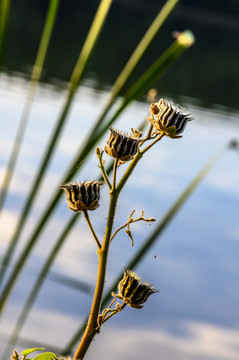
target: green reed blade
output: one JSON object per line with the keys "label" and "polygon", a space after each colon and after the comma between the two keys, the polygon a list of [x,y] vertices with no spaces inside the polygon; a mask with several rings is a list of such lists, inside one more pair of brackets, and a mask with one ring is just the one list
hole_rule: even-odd
{"label": "green reed blade", "polygon": [[[124,68],[120,74],[112,88],[109,99],[106,105],[99,118],[96,122],[92,133],[94,133],[97,129],[107,114],[113,103],[116,97],[119,93],[122,88],[125,84],[143,55],[147,49],[153,39],[173,9],[176,5],[179,0],[168,0],[155,19],[147,31],[138,45]],[[28,214],[30,210],[31,204],[34,198],[34,193],[33,196],[29,198],[22,212],[21,217],[14,234],[11,242],[14,248],[17,241],[19,237]],[[83,47],[78,63],[82,63],[82,60],[87,59],[89,49],[94,43],[94,38],[96,31],[92,25],[92,31],[89,35],[89,42],[90,46],[86,45],[88,46]],[[73,94],[75,88],[74,84],[78,83],[81,72],[82,71],[78,71],[78,67],[76,66],[71,79],[72,89],[70,85],[69,87]],[[61,114],[64,119],[68,111],[68,107],[67,106],[66,113]],[[33,187],[33,191],[37,192],[37,186]],[[10,248],[9,254],[13,252]],[[70,95],[70,101],[73,99]],[[105,9],[110,5],[106,5]],[[95,28],[97,25],[97,21],[96,23]],[[42,174],[41,170],[39,173]],[[4,259],[4,264],[6,262]],[[0,277],[1,279],[1,272]]]}
{"label": "green reed blade", "polygon": [[[98,128],[95,136],[101,137],[109,127],[126,107],[134,100],[139,98],[149,90],[153,85],[169,68],[183,53],[187,49],[195,43],[194,35],[188,30],[180,34],[177,40],[175,40],[172,44],[150,67],[135,83],[128,91],[125,95],[118,109],[109,121],[104,126]],[[81,160],[78,159],[80,164]]]}
{"label": "green reed blade", "polygon": [[[95,132],[112,105],[115,98],[124,85],[142,56],[160,28],[178,1],[174,0],[168,0],[165,5],[159,13],[139,44],[123,70],[116,81],[112,88],[110,100],[95,125],[92,134]],[[48,159],[45,158],[46,160],[42,165],[34,183],[34,185],[25,205],[10,244],[8,252],[3,260],[2,273],[0,271],[0,282],[2,277],[9,262],[18,240],[28,215],[36,193],[42,178],[44,174],[43,170],[47,167]],[[69,101],[68,105],[66,104],[65,110],[62,114],[59,126],[63,126],[63,123],[68,111],[70,103],[71,103],[76,86],[83,71],[83,66],[79,69],[81,63],[89,58],[89,51],[93,46],[97,29],[97,24],[101,21],[97,19],[94,26],[92,24],[92,32],[90,29],[89,37],[89,41],[83,48],[77,64],[73,73],[70,83],[72,84],[70,88]],[[103,9],[106,12],[110,4],[105,2]],[[87,153],[92,146],[85,147]],[[49,153],[49,149],[47,153]]]}
{"label": "green reed blade", "polygon": [[168,0],[163,7],[159,12],[154,20],[130,57],[128,61],[113,85],[110,92],[106,103],[95,125],[94,129],[96,129],[102,122],[111,108],[116,98],[119,94],[122,89],[126,84],[138,64],[149,46],[154,38],[178,2],[180,0]]}
{"label": "green reed blade", "polygon": [[[71,277],[72,276],[67,276],[63,274],[55,272],[50,272],[50,273],[48,276],[48,281],[53,281],[51,282],[57,283],[68,288],[74,289],[88,294],[93,293],[93,288],[87,283],[81,280],[76,279]],[[70,229],[72,226],[73,225],[70,225]],[[54,248],[54,253],[55,251],[55,246]]]}
{"label": "green reed blade", "polygon": [[[100,4],[85,42],[80,55],[74,69],[68,85],[69,92],[62,112],[55,127],[55,129],[52,135],[44,156],[39,168],[25,204],[9,247],[2,263],[2,268],[0,274],[0,282],[5,273],[8,264],[11,258],[26,219],[29,213],[37,192],[39,188],[40,184],[44,177],[48,165],[53,154],[58,140],[64,124],[78,84],[86,67],[88,61],[102,28],[110,7],[112,0],[102,0]],[[0,311],[3,304],[1,302]]]}
{"label": "green reed blade", "polygon": [[[3,358],[7,357],[9,352],[19,337],[22,327],[23,327],[37,296],[45,279],[49,273],[50,268],[62,246],[68,235],[70,231],[78,219],[80,217],[73,215],[71,219],[70,219],[51,252],[48,256],[38,277],[24,306],[18,319],[14,329],[6,347]],[[114,161],[111,161],[105,172],[108,174],[112,173]],[[137,128],[142,132],[147,124],[144,118],[144,120]],[[103,180],[102,176],[97,179],[99,180]],[[84,284],[79,288],[81,289]]]}
{"label": "green reed blade", "polygon": [[7,32],[9,17],[11,2],[10,0],[2,0],[0,6],[0,66],[1,68],[5,49],[5,48]]}
{"label": "green reed blade", "polygon": [[8,358],[13,346],[16,342],[19,336],[21,330],[25,322],[33,304],[41,287],[41,286],[45,279],[49,271],[49,269],[60,249],[66,237],[73,226],[79,218],[80,213],[74,214],[71,218],[68,224],[61,235],[59,239],[55,245],[50,255],[44,265],[33,287],[21,312],[14,329],[9,339],[3,354],[2,357],[3,360]]}
{"label": "green reed blade", "polygon": [[[71,169],[61,183],[68,182],[79,168],[92,149],[97,143],[97,142],[111,124],[127,105],[133,100],[133,96],[140,96],[142,89],[146,90],[142,77],[146,83],[149,89],[157,79],[156,74],[161,74],[160,71],[162,65],[165,72],[166,67],[171,65],[185,49],[193,43],[193,37],[190,32],[189,41],[181,41],[185,38],[188,39],[188,32],[181,34],[182,37],[180,41],[177,39],[162,56],[163,61],[160,61],[161,57],[146,71],[132,88],[128,92],[125,99],[119,107],[115,114],[108,122],[103,129],[91,134],[91,135],[76,159],[70,169]],[[19,259],[3,291],[0,301],[0,313],[26,260],[36,242],[38,237],[49,217],[59,201],[62,194],[62,192],[59,188],[42,217],[35,230],[19,258]],[[148,73],[148,76],[144,75]]]}
{"label": "green reed blade", "polygon": [[[189,197],[209,172],[218,162],[228,149],[232,147],[230,143],[229,146],[224,147],[215,155],[211,158],[208,162],[194,178],[181,194],[163,218],[155,228],[154,230],[144,242],[143,244],[133,257],[125,267],[127,269],[132,269],[136,267],[144,257],[147,253],[147,252],[156,241],[159,240],[159,236],[163,231],[170,223]],[[60,353],[67,356],[83,334],[88,320],[88,315],[85,319],[84,323],[74,335],[71,339],[67,345]],[[122,279],[123,275],[123,270],[117,277],[110,288],[107,292],[103,298],[102,303],[102,308],[105,307],[112,297],[111,293],[116,290],[118,283]]]}
{"label": "green reed blade", "polygon": [[18,156],[29,117],[32,104],[34,99],[35,91],[41,75],[43,65],[48,47],[53,28],[55,21],[59,3],[59,0],[51,0],[48,9],[45,23],[38,51],[32,73],[25,102],[23,111],[17,132],[13,147],[10,156],[2,186],[2,190],[0,194],[0,213],[1,213],[6,197],[12,177],[16,164]]}
{"label": "green reed blade", "polygon": [[[29,314],[42,285],[49,272],[50,268],[68,235],[70,231],[73,227],[81,215],[81,213],[77,213],[79,214],[74,214],[68,222],[63,231],[45,262],[39,275],[26,301],[18,319],[14,329],[4,352],[3,359],[7,358],[12,346],[16,343],[19,336],[22,328]],[[113,169],[113,160],[110,164],[106,170],[107,174],[111,173]],[[103,180],[102,175],[97,180]]]}

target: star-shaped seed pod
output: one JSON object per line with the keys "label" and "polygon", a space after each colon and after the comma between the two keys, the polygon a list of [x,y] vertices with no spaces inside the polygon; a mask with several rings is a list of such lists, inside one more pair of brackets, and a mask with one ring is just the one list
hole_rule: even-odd
{"label": "star-shaped seed pod", "polygon": [[66,197],[69,209],[75,212],[91,210],[94,210],[99,207],[100,191],[100,186],[104,183],[101,181],[94,181],[88,182],[80,182],[80,184],[74,183],[75,184],[69,183],[65,184],[61,186],[61,189],[65,190],[66,194]]}
{"label": "star-shaped seed pod", "polygon": [[161,99],[158,103],[151,104],[150,112],[152,116],[149,120],[152,124],[157,132],[162,133],[162,132],[167,136],[173,138],[178,138],[183,137],[179,134],[182,134],[187,124],[187,122],[193,120],[193,116],[184,109],[178,105],[173,104],[172,102],[165,99]]}
{"label": "star-shaped seed pod", "polygon": [[124,269],[124,275],[123,279],[119,282],[118,287],[118,294],[111,293],[113,296],[119,298],[130,306],[139,309],[143,307],[143,305],[151,294],[158,292],[152,285],[145,282],[140,282],[141,278],[137,276],[133,271]]}
{"label": "star-shaped seed pod", "polygon": [[105,151],[108,155],[120,160],[124,162],[133,159],[137,152],[140,141],[136,136],[130,135],[124,133],[111,127],[110,128],[110,136],[105,147]]}

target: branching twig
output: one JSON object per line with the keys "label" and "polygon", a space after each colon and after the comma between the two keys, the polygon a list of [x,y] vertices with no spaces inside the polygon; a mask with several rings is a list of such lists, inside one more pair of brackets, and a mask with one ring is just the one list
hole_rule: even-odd
{"label": "branching twig", "polygon": [[147,219],[144,217],[144,213],[142,210],[141,216],[136,219],[132,219],[134,218],[132,217],[135,211],[134,209],[131,213],[127,222],[116,230],[113,235],[112,234],[111,241],[112,241],[116,234],[122,229],[126,227],[127,227],[126,234],[130,237],[133,247],[133,239],[130,228],[129,227],[130,224],[140,221],[144,221],[149,223],[150,226],[152,224],[150,223],[156,220],[156,219],[152,217],[151,217]]}
{"label": "branching twig", "polygon": [[108,308],[104,309],[101,315],[100,313],[97,320],[98,325],[96,331],[99,331],[100,328],[103,324],[104,323],[119,312],[122,311],[127,304],[125,301],[123,304],[120,305],[117,301],[115,308],[113,309],[111,309],[112,306],[116,300],[117,299],[113,299]]}
{"label": "branching twig", "polygon": [[87,223],[94,238],[99,249],[101,249],[101,245],[100,241],[99,241],[97,236],[90,221],[89,216],[87,210],[82,212],[84,213],[84,216],[85,218]]}

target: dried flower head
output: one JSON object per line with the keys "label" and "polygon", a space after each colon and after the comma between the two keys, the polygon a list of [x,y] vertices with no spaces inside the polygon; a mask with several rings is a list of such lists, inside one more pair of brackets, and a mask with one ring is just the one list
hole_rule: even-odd
{"label": "dried flower head", "polygon": [[164,132],[166,136],[173,138],[180,138],[180,135],[184,130],[186,126],[187,122],[193,120],[193,116],[184,109],[178,105],[176,105],[169,101],[165,99],[160,99],[160,101],[151,105],[150,112],[153,117],[149,119],[155,128],[159,133]]}
{"label": "dried flower head", "polygon": [[68,183],[61,186],[62,189],[65,190],[67,199],[68,207],[71,210],[75,212],[90,210],[94,210],[99,206],[100,190],[100,186],[104,183],[101,181],[93,181],[89,182],[80,182],[80,184],[75,183],[75,184]]}
{"label": "dried flower head", "polygon": [[143,307],[143,305],[151,294],[158,292],[152,285],[145,282],[140,282],[141,278],[137,276],[134,272],[124,269],[124,275],[123,279],[119,282],[118,287],[118,294],[111,293],[112,295],[122,300],[130,306],[139,309]]}
{"label": "dried flower head", "polygon": [[110,129],[110,136],[105,147],[105,152],[109,155],[113,157],[122,161],[128,161],[132,159],[134,159],[133,158],[137,152],[140,141],[136,138],[133,136],[131,136],[120,131],[112,128],[111,126]]}

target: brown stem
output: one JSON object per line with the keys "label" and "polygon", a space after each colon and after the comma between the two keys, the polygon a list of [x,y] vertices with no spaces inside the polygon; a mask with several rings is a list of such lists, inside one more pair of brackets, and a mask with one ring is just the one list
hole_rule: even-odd
{"label": "brown stem", "polygon": [[87,327],[77,350],[74,356],[73,360],[82,360],[84,357],[89,347],[92,340],[97,332],[97,321],[100,309],[101,303],[104,287],[108,253],[113,224],[116,207],[119,192],[110,192],[110,205],[108,214],[108,218],[104,240],[101,249],[98,250],[99,259],[98,270],[97,282],[90,314]]}

